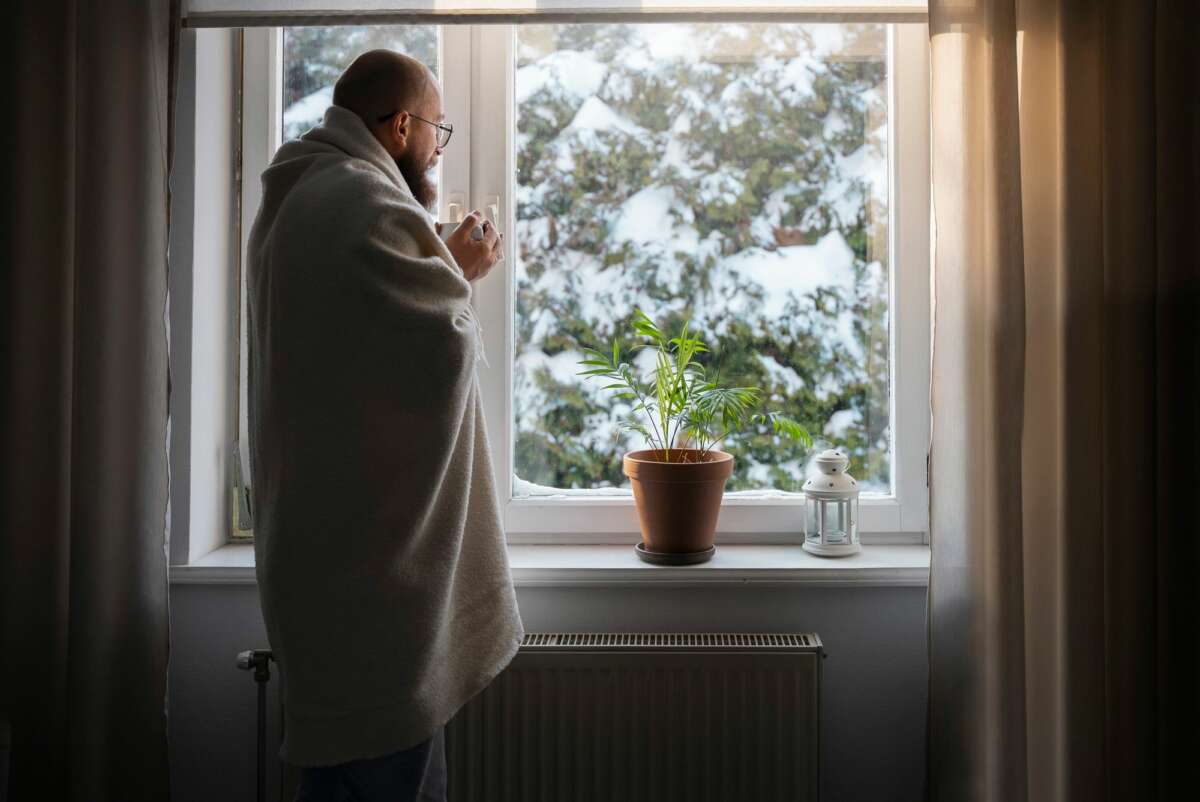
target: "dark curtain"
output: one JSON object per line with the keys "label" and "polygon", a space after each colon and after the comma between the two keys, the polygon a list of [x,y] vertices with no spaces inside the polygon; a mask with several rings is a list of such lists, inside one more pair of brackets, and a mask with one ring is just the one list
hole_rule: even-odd
{"label": "dark curtain", "polygon": [[1200,215],[1200,5],[1186,0],[933,0],[930,4],[935,306],[932,384],[929,787],[930,799],[1065,802],[1177,799],[1198,794],[1200,537],[1196,500],[1200,483]]}
{"label": "dark curtain", "polygon": [[0,216],[1,289],[0,406],[3,458],[0,485],[0,719],[12,728],[8,800],[158,800],[168,796],[165,699],[168,640],[166,532],[168,375],[166,306],[171,93],[178,13],[171,0],[41,0],[5,6],[8,29],[4,51],[3,199]]}

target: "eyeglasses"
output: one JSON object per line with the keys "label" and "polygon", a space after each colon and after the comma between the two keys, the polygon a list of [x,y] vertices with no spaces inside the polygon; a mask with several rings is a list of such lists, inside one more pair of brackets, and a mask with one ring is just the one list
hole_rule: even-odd
{"label": "eyeglasses", "polygon": [[[450,140],[453,132],[453,125],[434,122],[417,116],[408,112],[409,116],[413,118],[431,125],[438,129],[437,138],[437,148],[445,148]],[[385,122],[399,114],[402,110],[398,110],[377,118],[377,122]]]}

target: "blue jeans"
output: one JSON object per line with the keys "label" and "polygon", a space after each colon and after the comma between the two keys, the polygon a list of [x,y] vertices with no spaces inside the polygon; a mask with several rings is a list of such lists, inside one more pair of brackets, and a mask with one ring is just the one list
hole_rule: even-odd
{"label": "blue jeans", "polygon": [[446,802],[446,768],[443,732],[440,728],[430,739],[412,748],[377,758],[352,761],[334,766],[302,768],[295,802]]}

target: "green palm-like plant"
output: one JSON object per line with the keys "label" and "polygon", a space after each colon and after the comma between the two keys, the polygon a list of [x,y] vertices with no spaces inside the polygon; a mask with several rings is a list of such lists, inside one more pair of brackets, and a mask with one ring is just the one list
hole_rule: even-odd
{"label": "green palm-like plant", "polygon": [[633,402],[632,418],[620,422],[622,430],[637,432],[645,438],[652,448],[663,453],[665,461],[672,462],[672,450],[681,459],[676,443],[683,437],[698,451],[696,459],[705,460],[710,451],[731,434],[749,426],[770,424],[776,434],[798,440],[811,447],[811,435],[797,421],[776,412],[757,412],[762,403],[762,391],[756,387],[722,387],[694,357],[709,350],[700,338],[689,332],[690,322],[685,322],[677,336],[669,338],[647,314],[637,308],[633,322],[634,333],[648,341],[634,349],[655,348],[655,367],[649,381],[639,377],[631,363],[624,360],[617,339],[608,352],[589,347],[583,350],[589,356],[578,364],[586,368],[577,375],[611,381],[602,389],[615,391],[615,397]]}

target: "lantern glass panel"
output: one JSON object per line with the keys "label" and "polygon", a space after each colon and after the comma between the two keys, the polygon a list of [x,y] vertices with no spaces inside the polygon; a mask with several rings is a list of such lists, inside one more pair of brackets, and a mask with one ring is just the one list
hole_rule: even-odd
{"label": "lantern glass panel", "polygon": [[821,521],[819,511],[822,502],[810,498],[806,503],[805,522],[805,531],[806,539],[819,542],[821,534]]}
{"label": "lantern glass panel", "polygon": [[833,500],[826,503],[826,544],[843,544],[849,542],[848,523],[850,518],[848,509],[849,505],[849,500]]}

